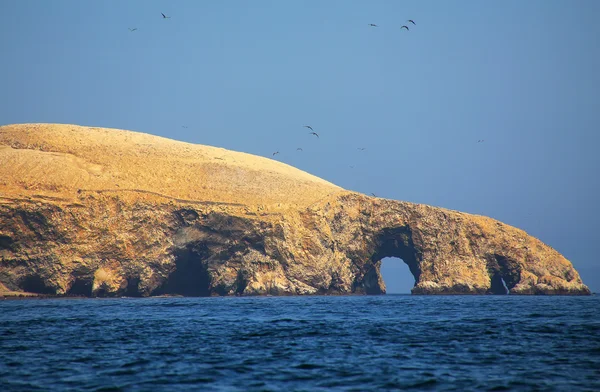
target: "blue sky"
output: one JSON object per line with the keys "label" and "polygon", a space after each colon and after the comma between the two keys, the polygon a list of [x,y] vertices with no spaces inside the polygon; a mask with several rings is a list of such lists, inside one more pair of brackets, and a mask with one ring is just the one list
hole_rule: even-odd
{"label": "blue sky", "polygon": [[[347,0],[265,1],[160,1],[0,0],[3,19],[0,29],[2,87],[0,91],[0,124],[35,122],[67,123],[128,129],[270,157],[276,150],[278,159],[351,190],[490,216],[523,229],[560,251],[574,264],[593,291],[600,291],[599,230],[600,159],[597,150],[600,140],[600,32],[600,2],[595,0],[461,1],[357,1]],[[412,284],[408,268],[396,260],[384,261],[384,277],[390,292],[407,292]],[[303,125],[311,125],[321,138],[309,135]],[[408,32],[400,29],[407,19],[415,19]],[[162,20],[161,11],[172,18]]]}

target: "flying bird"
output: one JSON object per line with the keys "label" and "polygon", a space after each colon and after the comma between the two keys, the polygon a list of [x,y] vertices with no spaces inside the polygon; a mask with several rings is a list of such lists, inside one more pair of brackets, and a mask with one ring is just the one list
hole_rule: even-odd
{"label": "flying bird", "polygon": [[479,143],[486,141],[483,139],[481,139],[476,142]]}
{"label": "flying bird", "polygon": [[302,126],[309,129],[312,131],[314,131],[314,130],[311,126],[307,125],[304,125],[306,126]]}
{"label": "flying bird", "polygon": [[363,147],[364,148],[358,148],[358,150],[363,151],[367,149]]}
{"label": "flying bird", "polygon": [[182,128],[187,129],[188,127],[189,126],[183,125],[182,124]]}
{"label": "flying bird", "polygon": [[309,134],[315,135],[318,139],[319,137],[319,135],[315,132],[310,132]]}
{"label": "flying bird", "polygon": [[400,29],[404,28],[408,31],[409,30],[408,26],[404,25],[403,26],[402,25]]}
{"label": "flying bird", "polygon": [[369,24],[370,27],[379,27],[375,24],[371,24],[373,23]]}
{"label": "flying bird", "polygon": [[371,193],[372,196],[377,197],[374,193]]}
{"label": "flying bird", "polygon": [[414,25],[416,25],[414,21],[411,19],[407,20],[407,22],[409,22],[413,24]]}
{"label": "flying bird", "polygon": [[130,32],[133,32],[139,29],[135,28],[128,28]]}
{"label": "flying bird", "polygon": [[272,154],[274,156],[280,153],[278,152],[280,151],[277,151]]}
{"label": "flying bird", "polygon": [[164,20],[165,19],[170,18],[170,16],[167,16],[163,13],[161,13],[161,14]]}
{"label": "flying bird", "polygon": [[298,148],[295,150],[299,151],[303,151],[303,149],[302,148]]}

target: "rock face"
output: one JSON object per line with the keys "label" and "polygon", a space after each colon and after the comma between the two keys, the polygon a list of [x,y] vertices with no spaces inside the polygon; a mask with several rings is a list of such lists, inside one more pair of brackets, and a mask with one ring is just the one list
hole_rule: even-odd
{"label": "rock face", "polygon": [[415,279],[413,294],[506,294],[591,294],[570,262],[553,249],[523,231],[489,218],[416,204],[370,197],[346,190],[287,165],[272,160],[213,147],[190,144],[134,132],[68,125],[26,124],[0,127],[0,292],[96,296],[142,296],[172,294],[191,296],[228,295],[385,294],[385,285],[379,272],[382,257],[398,257],[407,263]]}

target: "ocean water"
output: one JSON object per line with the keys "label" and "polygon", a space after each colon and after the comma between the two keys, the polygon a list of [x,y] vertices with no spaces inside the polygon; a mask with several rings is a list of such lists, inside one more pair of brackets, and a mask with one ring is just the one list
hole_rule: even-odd
{"label": "ocean water", "polygon": [[440,296],[385,295],[367,296],[186,298],[0,300],[0,391],[68,390],[129,391],[237,391],[421,390],[494,391],[510,390],[553,391],[600,390],[600,297]]}

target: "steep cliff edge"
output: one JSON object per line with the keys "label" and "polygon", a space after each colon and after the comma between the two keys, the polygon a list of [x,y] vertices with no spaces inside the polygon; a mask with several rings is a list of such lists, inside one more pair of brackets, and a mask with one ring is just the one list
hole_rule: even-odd
{"label": "steep cliff edge", "polygon": [[504,294],[508,288],[511,294],[590,294],[570,262],[556,251],[522,231],[489,218],[417,204],[375,198],[348,191],[302,171],[273,160],[207,146],[195,145],[135,132],[52,124],[25,124],[0,127],[0,291],[97,296],[143,296],[165,294],[196,296],[214,295],[381,294],[386,290],[379,269],[383,257],[398,257],[408,264],[416,282],[413,294]]}

